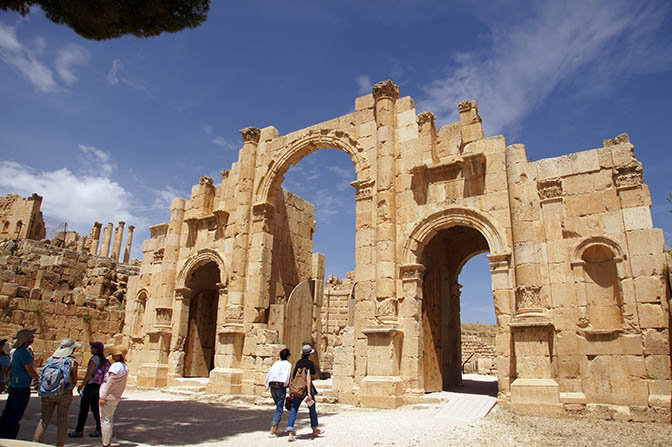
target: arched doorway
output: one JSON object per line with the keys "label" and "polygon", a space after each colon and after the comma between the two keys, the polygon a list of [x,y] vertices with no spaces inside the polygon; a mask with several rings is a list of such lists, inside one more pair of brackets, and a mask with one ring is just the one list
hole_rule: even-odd
{"label": "arched doorway", "polygon": [[465,263],[474,256],[490,250],[486,240],[478,230],[464,226],[456,226],[440,231],[432,238],[423,251],[421,262],[425,267],[425,274],[423,282],[423,300],[422,305],[424,358],[423,364],[425,392],[439,391],[462,385],[461,327],[460,318],[460,286],[458,277]]}
{"label": "arched doorway", "polygon": [[186,286],[192,290],[192,298],[190,302],[187,334],[185,344],[184,377],[208,377],[209,373],[214,367],[218,302],[219,293],[217,285],[220,279],[220,272],[217,263],[211,261],[200,266],[188,275]]}

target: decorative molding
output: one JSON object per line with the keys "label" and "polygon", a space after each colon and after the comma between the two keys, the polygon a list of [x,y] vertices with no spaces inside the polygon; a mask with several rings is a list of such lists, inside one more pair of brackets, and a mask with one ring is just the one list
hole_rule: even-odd
{"label": "decorative molding", "polygon": [[393,81],[389,80],[385,80],[377,83],[373,86],[372,92],[373,96],[376,101],[383,98],[389,98],[395,100],[399,98],[399,88]]}
{"label": "decorative molding", "polygon": [[157,307],[156,310],[155,327],[170,327],[172,320],[172,312],[173,312],[172,308],[162,307]]}
{"label": "decorative molding", "polygon": [[627,166],[614,168],[613,173],[613,181],[617,188],[624,188],[638,186],[643,183],[643,171],[641,163],[634,163]]}
{"label": "decorative molding", "polygon": [[367,180],[365,181],[354,181],[349,184],[356,189],[356,193],[355,200],[358,201],[367,200],[372,199],[373,195],[373,188],[375,184],[375,180]]}
{"label": "decorative molding", "polygon": [[400,265],[400,275],[402,282],[422,281],[424,272],[425,270],[425,266],[421,264],[409,264],[405,265]]}
{"label": "decorative molding", "polygon": [[243,143],[248,143],[248,142],[256,144],[260,141],[260,129],[253,127],[247,127],[239,131],[242,136]]}
{"label": "decorative molding", "polygon": [[154,251],[153,253],[152,264],[161,263],[163,260],[165,252],[165,251],[164,247]]}
{"label": "decorative molding", "polygon": [[537,187],[539,196],[541,200],[554,199],[561,197],[563,193],[562,182],[560,179],[551,179],[537,182]]}
{"label": "decorative molding", "polygon": [[214,183],[214,181],[211,177],[205,176],[204,177],[200,177],[199,181],[199,185],[202,185],[212,187]]}
{"label": "decorative molding", "polygon": [[253,214],[253,222],[271,222],[275,214],[275,209],[273,205],[265,202],[266,203],[259,203],[254,205],[252,210]]}
{"label": "decorative molding", "polygon": [[471,111],[472,109],[476,109],[476,113],[478,113],[478,106],[475,100],[464,100],[458,104],[458,111],[459,113],[463,113]]}

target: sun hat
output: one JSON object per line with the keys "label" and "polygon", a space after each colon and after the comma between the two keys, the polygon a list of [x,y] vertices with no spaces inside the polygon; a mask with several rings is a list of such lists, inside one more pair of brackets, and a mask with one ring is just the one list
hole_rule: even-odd
{"label": "sun hat", "polygon": [[302,355],[304,355],[311,354],[315,352],[314,349],[312,349],[311,345],[307,344],[306,344],[302,347]]}
{"label": "sun hat", "polygon": [[101,342],[89,342],[90,346],[96,350],[100,355],[104,355],[104,344]]}
{"label": "sun hat", "polygon": [[19,331],[18,331],[15,337],[16,340],[14,344],[15,347],[18,348],[24,345],[30,338],[34,336],[36,329],[23,329]]}
{"label": "sun hat", "polygon": [[76,348],[81,347],[81,343],[76,342],[73,338],[65,338],[61,340],[59,348],[55,351],[52,357],[59,358],[63,358],[69,356],[73,353]]}
{"label": "sun hat", "polygon": [[114,345],[109,348],[110,353],[113,355],[120,355],[123,357],[127,356],[128,349],[122,345]]}

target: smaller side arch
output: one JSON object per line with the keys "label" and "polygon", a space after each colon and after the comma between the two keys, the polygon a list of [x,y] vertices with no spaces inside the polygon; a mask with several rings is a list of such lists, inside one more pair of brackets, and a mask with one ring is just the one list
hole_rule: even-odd
{"label": "smaller side arch", "polygon": [[506,255],[510,253],[504,238],[503,231],[498,228],[493,219],[484,212],[469,207],[449,207],[431,214],[421,220],[413,229],[408,236],[404,245],[402,257],[404,264],[418,264],[423,249],[438,231],[460,225],[476,229],[485,237],[492,255]]}
{"label": "smaller side arch", "polygon": [[176,289],[182,289],[186,288],[186,280],[188,274],[200,266],[210,262],[214,262],[218,265],[220,274],[220,284],[227,284],[229,271],[225,261],[217,251],[209,248],[199,250],[195,255],[190,256],[186,261],[178,273],[176,283]]}
{"label": "smaller side arch", "polygon": [[585,239],[578,244],[574,250],[572,258],[572,263],[581,262],[584,252],[590,247],[596,245],[604,246],[612,251],[614,255],[614,259],[617,263],[626,259],[626,255],[618,243],[608,238],[601,236],[593,236]]}

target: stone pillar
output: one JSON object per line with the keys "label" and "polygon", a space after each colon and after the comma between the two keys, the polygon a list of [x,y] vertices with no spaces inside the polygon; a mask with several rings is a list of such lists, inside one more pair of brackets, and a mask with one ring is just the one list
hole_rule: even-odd
{"label": "stone pillar", "polygon": [[123,260],[124,263],[128,263],[130,259],[131,250],[132,246],[132,241],[134,229],[135,228],[133,225],[129,225],[128,230]]}
{"label": "stone pillar", "polygon": [[544,310],[544,302],[548,303],[543,294],[548,292],[542,289],[542,280],[540,264],[547,262],[542,257],[543,247],[538,235],[543,233],[543,226],[536,182],[536,172],[535,165],[528,162],[524,145],[513,145],[506,149],[506,165],[513,245],[513,258],[515,265],[515,313],[510,325],[512,331],[515,368],[515,379],[511,384],[511,406],[518,412],[556,415],[562,413],[558,383],[552,376],[551,364],[553,337],[553,326]]}
{"label": "stone pillar", "polygon": [[98,255],[102,257],[108,257],[110,250],[110,244],[112,235],[113,227],[113,223],[109,222],[106,227],[104,231],[103,236],[102,243],[100,251]]}
{"label": "stone pillar", "polygon": [[404,334],[403,339],[401,369],[400,374],[407,386],[406,394],[419,396],[424,393],[423,341],[422,312],[424,264],[409,264],[400,266],[400,275],[402,283],[403,295],[400,299],[399,318],[399,325]]}
{"label": "stone pillar", "polygon": [[[234,197],[234,210],[237,227],[232,250],[230,280],[228,286],[228,294],[223,324],[218,323],[218,342],[216,347],[215,368],[210,372],[209,391],[230,394],[240,393],[243,375],[241,367],[243,342],[245,333],[245,324],[250,326],[258,315],[257,310],[260,306],[260,294],[251,295],[247,303],[245,294],[248,265],[248,245],[251,228],[251,218],[254,178],[256,163],[256,153],[261,133],[259,128],[249,127],[240,131],[243,143],[239,159],[240,166],[238,183],[236,185]],[[245,318],[246,309],[251,314],[249,318]],[[265,220],[262,215],[261,224]],[[261,234],[268,234],[264,230]]]}
{"label": "stone pillar", "polygon": [[98,222],[94,222],[90,235],[90,254],[95,255],[97,254],[99,243],[102,223]]}
{"label": "stone pillar", "polygon": [[110,257],[118,262],[120,254],[122,241],[125,222],[120,221],[116,229],[114,239],[113,245],[112,252]]}
{"label": "stone pillar", "polygon": [[376,184],[376,222],[375,226],[376,256],[376,317],[382,321],[395,322],[397,318],[396,273],[396,199],[395,180],[396,176],[395,147],[395,102],[399,96],[399,87],[389,80],[376,83],[373,88],[373,95],[375,102],[375,117],[377,125],[376,146],[377,179]]}

